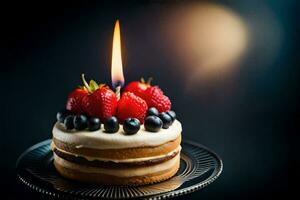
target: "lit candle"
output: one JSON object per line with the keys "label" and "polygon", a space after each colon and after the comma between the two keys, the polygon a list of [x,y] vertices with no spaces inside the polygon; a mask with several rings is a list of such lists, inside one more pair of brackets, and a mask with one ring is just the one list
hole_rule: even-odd
{"label": "lit candle", "polygon": [[118,101],[120,97],[120,92],[121,88],[124,84],[124,79],[122,62],[121,49],[121,40],[120,27],[119,20],[117,20],[115,24],[114,30],[113,41],[112,54],[111,73],[112,84],[113,88],[115,88]]}

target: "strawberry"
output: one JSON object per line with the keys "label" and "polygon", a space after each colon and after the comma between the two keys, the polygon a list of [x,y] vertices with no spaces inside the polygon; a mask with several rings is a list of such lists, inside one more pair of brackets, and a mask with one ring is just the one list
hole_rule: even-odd
{"label": "strawberry", "polygon": [[147,104],[143,99],[131,92],[126,92],[125,94],[124,92],[118,103],[117,114],[118,119],[122,124],[127,118],[131,117],[132,118],[137,118],[141,123],[142,125],[144,122],[144,117],[145,119],[147,108],[148,110]]}
{"label": "strawberry", "polygon": [[83,114],[84,112],[81,105],[82,98],[88,94],[88,91],[86,89],[82,88],[78,88],[69,94],[69,95],[67,99],[66,108],[68,110],[75,114]]}
{"label": "strawberry", "polygon": [[100,86],[100,87],[93,91],[92,91],[82,99],[82,105],[85,112],[86,113],[90,116],[97,117],[99,117],[102,122],[104,122],[109,118],[115,115],[117,107],[117,98],[114,92],[107,86]]}
{"label": "strawberry", "polygon": [[171,108],[171,103],[168,97],[164,95],[161,89],[157,86],[153,86],[146,89],[144,98],[147,103],[148,107],[154,107],[160,112],[165,112],[170,110]]}
{"label": "strawberry", "polygon": [[146,83],[142,77],[140,81],[135,81],[130,83],[125,87],[123,91],[124,93],[127,92],[131,92],[135,94],[135,95],[140,97],[143,98],[144,98],[144,94],[146,89],[151,86],[150,83],[152,79],[150,77]]}

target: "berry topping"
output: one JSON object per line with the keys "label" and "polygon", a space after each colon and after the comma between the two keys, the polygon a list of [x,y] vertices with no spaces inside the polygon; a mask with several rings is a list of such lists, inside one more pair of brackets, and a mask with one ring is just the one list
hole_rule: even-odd
{"label": "berry topping", "polygon": [[69,115],[72,113],[68,110],[64,109],[60,110],[58,113],[57,111],[56,117],[57,121],[61,123],[64,123],[64,119]]}
{"label": "berry topping", "polygon": [[84,75],[82,75],[83,82],[89,93],[89,94],[83,97],[82,101],[82,105],[84,112],[90,116],[100,118],[101,121],[105,121],[109,118],[115,115],[117,107],[117,98],[115,94],[108,86],[102,85],[99,86],[95,81],[91,80],[89,86],[87,83],[85,79],[84,80]]}
{"label": "berry topping", "polygon": [[82,104],[86,113],[90,116],[92,116],[99,117],[101,121],[105,121],[106,120],[114,115],[115,115],[117,107],[117,99],[115,93],[107,87],[106,86],[102,86],[94,92],[84,97],[82,101]]}
{"label": "berry topping", "polygon": [[164,112],[163,112],[159,114],[159,118],[162,120],[163,124],[163,128],[165,129],[170,128],[168,127],[172,125],[172,120],[171,116],[167,114]]}
{"label": "berry topping", "polygon": [[74,124],[74,128],[77,130],[83,130],[87,128],[88,122],[88,118],[84,115],[76,115],[74,118],[73,122]]}
{"label": "berry topping", "polygon": [[88,119],[88,127],[89,131],[95,131],[100,129],[101,127],[101,122],[99,118],[95,117],[92,117]]}
{"label": "berry topping", "polygon": [[144,125],[146,130],[152,132],[157,132],[162,128],[163,124],[162,120],[159,117],[155,116],[149,116],[145,119],[145,123]]}
{"label": "berry topping", "polygon": [[64,125],[67,130],[70,130],[74,129],[74,125],[73,120],[74,122],[74,116],[72,115],[70,115],[66,117],[64,121]]}
{"label": "berry topping", "polygon": [[114,133],[118,131],[119,129],[119,125],[118,120],[117,118],[113,116],[114,117],[110,117],[109,120],[108,118],[104,124],[104,126],[105,132],[110,133]]}
{"label": "berry topping", "polygon": [[147,116],[158,116],[159,115],[159,111],[154,107],[152,107],[148,109],[147,112]]}
{"label": "berry topping", "polygon": [[[140,125],[144,124],[146,115],[147,117],[147,122],[145,125],[145,129],[152,132],[156,132],[163,128],[167,128],[176,120],[176,113],[171,110],[171,103],[169,99],[158,86],[151,86],[150,83],[152,79],[150,78],[147,83],[142,77],[140,82],[136,81],[129,83],[124,89],[120,99],[116,95],[109,87],[102,84],[98,84],[92,79],[88,84],[82,73],[83,86],[81,86],[70,93],[67,100],[66,109],[58,112],[56,116],[58,122],[63,123],[68,130],[72,129],[83,130],[87,128],[91,131],[95,131],[101,129],[101,122],[104,122],[104,128],[107,133],[116,133],[119,129],[119,122],[124,125],[123,128],[126,134],[134,134],[140,129]],[[119,94],[119,90],[115,93]]]}
{"label": "berry topping", "polygon": [[145,81],[142,77],[141,81],[135,81],[130,83],[125,87],[123,91],[124,93],[127,92],[131,92],[135,94],[135,95],[140,97],[143,98],[144,98],[144,95],[147,88],[150,87],[150,83],[152,79],[150,77],[148,81],[149,82],[145,82]]}
{"label": "berry topping", "polygon": [[69,94],[69,95],[67,99],[66,108],[68,110],[75,114],[80,114],[84,113],[81,102],[84,96],[85,97],[88,93],[88,91],[86,89],[78,88]]}
{"label": "berry topping", "polygon": [[129,118],[125,120],[123,125],[123,129],[126,134],[130,135],[134,134],[138,132],[140,128],[140,121],[138,119],[134,118]]}
{"label": "berry topping", "polygon": [[142,124],[144,123],[144,119],[146,115],[147,107],[148,109],[146,102],[141,98],[130,92],[125,92],[127,93],[124,93],[118,103],[117,114],[118,119],[119,119],[121,124],[128,118],[137,118]]}
{"label": "berry topping", "polygon": [[166,113],[171,116],[172,120],[172,122],[174,122],[176,118],[176,113],[174,111],[170,110],[171,111],[167,111]]}
{"label": "berry topping", "polygon": [[164,112],[169,111],[171,107],[171,103],[168,97],[164,95],[161,89],[157,86],[153,86],[148,88],[147,89],[145,92],[145,98],[144,98],[147,103],[148,106],[151,107],[155,107],[160,112]]}

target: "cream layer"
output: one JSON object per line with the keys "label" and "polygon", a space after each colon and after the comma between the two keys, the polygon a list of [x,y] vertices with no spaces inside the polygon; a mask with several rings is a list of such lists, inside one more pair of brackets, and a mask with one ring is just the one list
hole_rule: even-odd
{"label": "cream layer", "polygon": [[146,131],[143,125],[141,127],[138,133],[131,135],[125,135],[121,124],[118,132],[113,134],[108,134],[104,132],[103,128],[99,130],[91,132],[86,130],[82,131],[68,131],[58,122],[54,125],[52,133],[54,138],[63,142],[74,145],[78,148],[106,149],[122,149],[127,148],[157,146],[174,140],[180,136],[182,131],[181,123],[176,119],[173,124],[167,129],[162,129],[156,133]]}
{"label": "cream layer", "polygon": [[73,156],[78,157],[82,157],[89,161],[93,161],[95,160],[107,162],[109,161],[117,163],[125,163],[136,162],[140,162],[144,161],[157,159],[167,157],[172,155],[175,153],[180,152],[181,148],[180,144],[175,150],[174,150],[166,154],[162,155],[139,158],[123,159],[110,159],[98,157],[93,157],[80,154],[76,154],[68,152],[59,148],[52,142],[51,145],[52,150],[55,148],[64,153]]}
{"label": "cream layer", "polygon": [[160,163],[156,165],[147,166],[134,168],[111,169],[95,167],[85,166],[70,162],[59,157],[54,153],[54,158],[56,163],[57,162],[60,166],[74,170],[85,173],[97,173],[110,175],[120,177],[129,177],[142,176],[150,174],[157,173],[170,169],[179,162],[180,156],[179,154],[177,155],[173,158],[169,160],[162,163]]}

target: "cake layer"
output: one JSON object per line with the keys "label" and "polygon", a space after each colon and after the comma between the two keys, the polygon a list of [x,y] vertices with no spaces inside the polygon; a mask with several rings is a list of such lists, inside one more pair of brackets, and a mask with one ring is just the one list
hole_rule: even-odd
{"label": "cake layer", "polygon": [[[60,142],[62,141],[55,139],[57,138],[53,138],[53,143],[55,147],[66,152],[68,152],[76,156],[95,157],[96,157],[108,160],[119,160],[139,158],[140,158],[165,155],[173,151],[180,146],[181,140],[181,135],[179,135],[179,137],[172,141],[170,141],[161,145],[153,147],[139,147],[135,148],[117,149],[99,149],[81,148],[77,148],[72,144],[70,144],[66,142]],[[159,133],[154,133],[157,134],[161,134]]]}
{"label": "cake layer", "polygon": [[118,177],[125,177],[144,176],[150,174],[157,173],[171,168],[178,162],[180,158],[179,154],[177,155],[173,158],[162,163],[157,164],[152,166],[145,166],[132,168],[128,168],[124,167],[119,169],[109,169],[105,168],[88,166],[84,165],[77,164],[66,160],[54,154],[54,158],[55,162],[64,167],[67,168],[75,170],[79,172],[90,173],[98,173],[110,175]]}
{"label": "cake layer", "polygon": [[96,167],[90,167],[76,164],[65,160],[55,155],[54,156],[54,164],[57,170],[65,177],[75,180],[93,183],[97,183],[109,185],[141,185],[153,183],[157,182],[162,181],[171,177],[176,173],[179,167],[180,159],[180,155],[178,154],[173,158],[165,162],[152,166],[132,168],[112,169],[108,169]]}
{"label": "cake layer", "polygon": [[56,141],[60,141],[62,143],[66,143],[73,146],[73,148],[80,149],[84,148],[89,149],[98,149],[102,150],[109,149],[122,149],[142,147],[155,147],[177,139],[181,134],[182,130],[181,123],[176,119],[173,124],[167,129],[162,129],[156,133],[146,131],[143,125],[141,127],[138,133],[131,135],[125,135],[121,124],[118,133],[111,134],[105,133],[103,129],[91,132],[86,130],[82,131],[67,131],[60,123],[56,123],[53,128],[53,137]]}
{"label": "cake layer", "polygon": [[95,157],[87,159],[86,157],[76,155],[76,156],[56,148],[57,147],[52,147],[53,152],[59,157],[65,160],[75,163],[83,165],[90,166],[108,168],[117,168],[130,167],[145,166],[149,166],[161,163],[171,159],[180,153],[181,148],[180,145],[177,149],[165,155],[150,157],[140,158],[134,159],[112,160],[104,160],[101,158]]}

